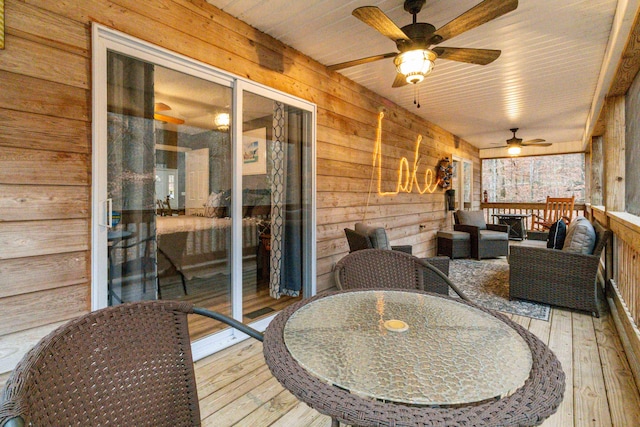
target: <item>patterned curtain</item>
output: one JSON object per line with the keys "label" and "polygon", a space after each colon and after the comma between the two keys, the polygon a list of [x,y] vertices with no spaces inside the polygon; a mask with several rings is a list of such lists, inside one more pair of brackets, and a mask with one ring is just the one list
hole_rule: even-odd
{"label": "patterned curtain", "polygon": [[271,235],[270,268],[270,296],[277,299],[281,296],[280,287],[283,263],[284,239],[284,211],[286,199],[286,180],[287,170],[286,133],[287,127],[286,123],[285,104],[278,102],[274,102],[273,123],[273,132],[271,152],[272,167],[271,170]]}

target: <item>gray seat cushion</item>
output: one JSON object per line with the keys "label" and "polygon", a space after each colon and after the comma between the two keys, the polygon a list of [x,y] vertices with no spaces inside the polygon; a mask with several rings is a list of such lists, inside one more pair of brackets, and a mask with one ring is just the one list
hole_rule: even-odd
{"label": "gray seat cushion", "polygon": [[507,241],[508,239],[508,233],[499,231],[487,230],[480,230],[479,233],[479,238],[483,240],[494,241],[498,241],[502,240]]}
{"label": "gray seat cushion", "polygon": [[477,227],[481,230],[485,230],[487,228],[485,219],[483,211],[468,211],[458,210],[457,215],[459,223],[463,225],[468,225]]}
{"label": "gray seat cushion", "polygon": [[391,247],[387,237],[385,229],[381,227],[370,226],[363,223],[355,223],[355,231],[365,235],[369,237],[373,248],[380,249],[384,249],[391,250]]}
{"label": "gray seat cushion", "polygon": [[442,230],[437,232],[437,237],[442,238],[453,240],[469,240],[470,236],[468,232],[454,231]]}
{"label": "gray seat cushion", "polygon": [[596,234],[593,226],[587,218],[581,216],[576,218],[570,223],[562,250],[568,252],[591,255],[593,251],[596,239]]}

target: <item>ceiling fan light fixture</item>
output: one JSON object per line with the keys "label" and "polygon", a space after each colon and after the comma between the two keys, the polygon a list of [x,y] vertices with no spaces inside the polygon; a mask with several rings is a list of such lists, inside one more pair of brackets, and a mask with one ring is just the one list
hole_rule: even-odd
{"label": "ceiling fan light fixture", "polygon": [[414,84],[422,82],[427,75],[433,70],[435,60],[437,56],[435,53],[428,49],[413,49],[400,54],[393,60],[398,72],[405,76],[407,83]]}
{"label": "ceiling fan light fixture", "polygon": [[228,130],[229,130],[230,122],[230,115],[227,113],[218,113],[214,118],[214,123],[217,129],[224,132]]}
{"label": "ceiling fan light fixture", "polygon": [[513,146],[509,146],[507,151],[509,155],[514,156],[519,155],[521,152],[521,147],[516,145],[511,145]]}

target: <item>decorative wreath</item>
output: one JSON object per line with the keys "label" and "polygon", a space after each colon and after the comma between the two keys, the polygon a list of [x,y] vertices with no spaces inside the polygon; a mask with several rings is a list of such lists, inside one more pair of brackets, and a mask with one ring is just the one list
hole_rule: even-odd
{"label": "decorative wreath", "polygon": [[437,179],[438,185],[444,189],[447,189],[451,187],[451,180],[453,172],[453,166],[448,158],[443,158],[445,159],[440,160],[437,167]]}

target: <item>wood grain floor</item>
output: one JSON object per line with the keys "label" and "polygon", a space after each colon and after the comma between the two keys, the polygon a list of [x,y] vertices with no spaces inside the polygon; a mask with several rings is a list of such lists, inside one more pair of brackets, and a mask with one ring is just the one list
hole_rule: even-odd
{"label": "wood grain floor", "polygon": [[[625,427],[640,426],[640,397],[611,317],[606,311],[598,318],[570,311],[553,308],[549,322],[513,315],[508,315],[515,321],[525,327],[550,346],[561,362],[567,379],[564,401],[557,412],[543,423],[544,427],[576,427],[580,426],[605,427],[614,426]],[[251,339],[195,363],[203,426],[249,426],[253,427],[270,426],[330,426],[330,419],[300,402],[280,385],[270,373],[264,361],[261,343]]]}

